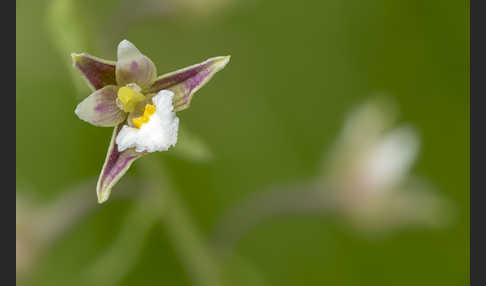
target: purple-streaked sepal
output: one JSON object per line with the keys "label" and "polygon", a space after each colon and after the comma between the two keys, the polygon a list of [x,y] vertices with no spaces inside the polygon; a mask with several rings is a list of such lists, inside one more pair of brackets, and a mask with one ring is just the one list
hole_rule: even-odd
{"label": "purple-streaked sepal", "polygon": [[96,126],[105,127],[112,127],[124,121],[126,117],[126,113],[117,106],[116,102],[118,87],[113,85],[109,85],[95,91],[81,102],[76,108],[75,112],[78,117],[83,120]]}
{"label": "purple-streaked sepal", "polygon": [[116,65],[116,77],[117,83],[121,86],[131,83],[135,83],[143,89],[148,88],[156,78],[157,74],[156,68],[153,62],[139,51],[132,43],[126,40],[122,40],[118,46],[117,56],[118,58]]}
{"label": "purple-streaked sepal", "polygon": [[121,178],[127,171],[134,161],[147,153],[138,153],[133,149],[128,149],[122,152],[119,152],[116,142],[116,138],[123,124],[118,124],[114,129],[104,164],[100,175],[98,181],[96,190],[98,199],[98,203],[103,203],[109,198],[112,188]]}
{"label": "purple-streaked sepal", "polygon": [[156,93],[161,90],[166,89],[173,91],[175,94],[173,102],[175,112],[176,111],[180,111],[189,107],[193,94],[200,88],[209,81],[214,74],[224,68],[230,59],[230,56],[221,56],[217,57],[211,58],[201,63],[181,69],[177,71],[159,76],[148,91],[151,93]]}
{"label": "purple-streaked sepal", "polygon": [[116,66],[116,62],[102,59],[83,53],[79,54],[73,53],[70,55],[72,56],[73,66],[78,69],[86,80],[88,84],[93,90],[97,90],[105,86],[110,85],[116,85],[116,79],[115,74]]}

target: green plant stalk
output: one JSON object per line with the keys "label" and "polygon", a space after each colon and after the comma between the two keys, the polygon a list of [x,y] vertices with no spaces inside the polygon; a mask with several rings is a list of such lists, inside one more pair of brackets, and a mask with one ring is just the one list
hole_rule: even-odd
{"label": "green plant stalk", "polygon": [[135,264],[141,252],[145,240],[148,235],[151,228],[160,218],[160,214],[158,210],[147,206],[150,202],[150,197],[146,194],[142,193],[140,197],[131,211],[126,218],[121,230],[115,240],[110,246],[93,265],[86,274],[86,281],[85,285],[101,285],[105,286],[118,285]]}
{"label": "green plant stalk", "polygon": [[185,268],[195,285],[206,286],[214,286],[223,285],[221,269],[207,244],[205,243],[196,227],[192,221],[181,200],[174,190],[169,180],[165,175],[162,165],[153,158],[146,157],[142,159],[140,164],[143,171],[154,184],[152,188],[155,192],[151,192],[152,202],[160,202],[164,206],[159,205],[161,212],[161,218],[168,232],[170,239],[183,263]]}

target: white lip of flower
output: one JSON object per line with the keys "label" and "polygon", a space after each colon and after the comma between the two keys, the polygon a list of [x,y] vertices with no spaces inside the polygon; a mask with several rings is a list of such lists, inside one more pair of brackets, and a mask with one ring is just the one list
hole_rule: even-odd
{"label": "white lip of flower", "polygon": [[178,131],[179,119],[173,110],[172,100],[174,96],[174,92],[167,90],[162,90],[151,99],[156,109],[155,113],[151,115],[149,121],[141,126],[140,128],[136,128],[124,125],[116,138],[116,143],[120,152],[129,148],[136,148],[136,152],[141,152],[145,151],[149,152],[162,151],[166,151],[170,147],[175,145],[177,141],[177,135]]}

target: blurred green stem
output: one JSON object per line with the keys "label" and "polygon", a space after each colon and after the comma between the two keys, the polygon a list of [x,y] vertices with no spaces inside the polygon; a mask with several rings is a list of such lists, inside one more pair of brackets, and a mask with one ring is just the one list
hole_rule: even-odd
{"label": "blurred green stem", "polygon": [[235,246],[243,236],[256,226],[269,220],[286,215],[292,216],[299,215],[321,215],[331,213],[334,209],[333,197],[326,192],[324,187],[312,184],[305,183],[294,186],[284,186],[266,191],[257,192],[245,200],[240,202],[223,215],[221,220],[216,226],[211,239],[211,244],[221,257],[227,258],[232,255],[233,250]]}
{"label": "blurred green stem", "polygon": [[142,249],[144,241],[148,234],[150,229],[158,219],[160,215],[156,208],[146,206],[151,204],[150,197],[145,194],[139,194],[143,196],[137,200],[136,204],[126,218],[121,230],[115,240],[89,270],[86,276],[87,281],[84,285],[101,285],[105,286],[118,285],[123,278],[131,269],[136,262],[139,255]]}
{"label": "blurred green stem", "polygon": [[173,191],[171,184],[165,173],[163,168],[154,157],[148,156],[140,160],[140,164],[144,172],[152,182],[154,192],[150,193],[154,201],[163,202],[161,218],[166,227],[172,242],[194,284],[204,286],[213,286],[222,285],[220,268],[210,250],[202,238],[201,235],[192,221],[177,193]]}

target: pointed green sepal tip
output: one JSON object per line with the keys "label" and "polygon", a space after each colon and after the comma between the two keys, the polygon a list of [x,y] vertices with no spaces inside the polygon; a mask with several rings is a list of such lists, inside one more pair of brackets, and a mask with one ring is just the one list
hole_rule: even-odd
{"label": "pointed green sepal tip", "polygon": [[215,66],[218,71],[224,68],[230,60],[231,59],[231,55],[226,55],[228,56],[224,56],[216,57],[214,58],[215,62]]}

